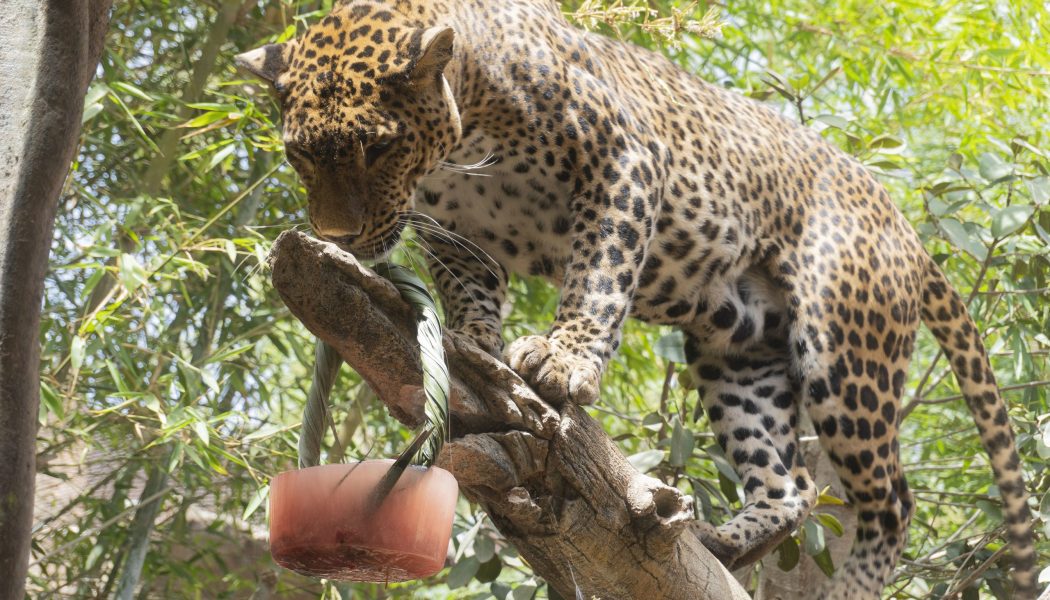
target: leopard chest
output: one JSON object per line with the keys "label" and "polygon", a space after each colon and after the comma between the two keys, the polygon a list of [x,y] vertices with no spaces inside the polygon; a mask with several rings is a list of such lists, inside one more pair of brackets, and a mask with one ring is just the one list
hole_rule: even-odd
{"label": "leopard chest", "polygon": [[559,284],[571,254],[572,215],[569,208],[571,190],[568,183],[559,181],[536,156],[528,153],[518,144],[477,133],[465,139],[461,147],[438,170],[423,181],[417,194],[416,209],[434,219],[445,228],[472,241],[512,273],[544,276]]}

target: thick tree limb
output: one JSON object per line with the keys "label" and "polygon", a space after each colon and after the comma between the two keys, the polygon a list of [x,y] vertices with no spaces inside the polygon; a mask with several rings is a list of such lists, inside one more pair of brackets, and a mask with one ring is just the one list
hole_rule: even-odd
{"label": "thick tree limb", "polygon": [[[538,573],[565,597],[575,597],[577,586],[585,598],[598,597],[605,600],[642,598],[731,600],[748,598],[742,587],[687,529],[694,516],[690,497],[634,470],[595,420],[577,406],[564,406],[560,412],[540,399],[513,371],[460,336],[446,333],[445,348],[453,378],[451,404],[453,440],[445,446],[440,463],[455,474],[465,495],[483,506],[499,529]],[[395,288],[334,246],[291,231],[278,238],[271,255],[273,282],[291,311],[315,334],[338,349],[345,360],[362,375],[397,419],[410,426],[419,425],[424,411],[413,312],[401,299]]]}
{"label": "thick tree limb", "polygon": [[39,320],[44,278],[58,198],[78,142],[85,90],[98,64],[112,0],[14,0],[4,3],[0,21],[0,143],[0,433],[0,599],[23,598],[30,539],[35,471],[35,442],[39,395]]}

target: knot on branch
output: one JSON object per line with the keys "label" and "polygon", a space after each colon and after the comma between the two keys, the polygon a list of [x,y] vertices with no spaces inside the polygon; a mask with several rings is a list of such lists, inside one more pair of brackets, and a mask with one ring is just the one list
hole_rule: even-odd
{"label": "knot on branch", "polygon": [[627,501],[634,528],[645,544],[648,552],[654,556],[666,555],[672,549],[677,538],[694,518],[692,497],[683,494],[679,489],[664,484],[656,479],[644,476],[631,479]]}

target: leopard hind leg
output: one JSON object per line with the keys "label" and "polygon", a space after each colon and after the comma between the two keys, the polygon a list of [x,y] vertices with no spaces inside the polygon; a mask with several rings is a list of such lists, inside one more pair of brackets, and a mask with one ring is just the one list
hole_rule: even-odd
{"label": "leopard hind leg", "polygon": [[686,354],[691,375],[698,388],[701,403],[708,416],[718,443],[734,466],[744,486],[746,504],[730,521],[717,527],[699,521],[694,531],[704,545],[729,568],[735,569],[757,560],[774,548],[802,522],[815,504],[817,490],[802,460],[796,428],[798,423],[797,385],[791,378],[789,356],[784,342],[771,341],[734,348],[731,354],[720,353],[703,347],[701,340],[686,333]]}

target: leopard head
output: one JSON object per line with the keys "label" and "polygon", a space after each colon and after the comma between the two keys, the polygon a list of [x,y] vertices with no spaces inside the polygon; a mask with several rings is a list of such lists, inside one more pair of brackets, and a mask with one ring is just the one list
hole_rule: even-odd
{"label": "leopard head", "polygon": [[366,2],[339,6],[297,40],[264,46],[237,56],[236,64],[270,83],[281,107],[286,155],[306,186],[309,199],[309,219],[315,233],[365,258],[378,258],[390,250],[400,237],[407,211],[413,208],[415,190],[421,178],[437,168],[463,135],[459,112],[444,71],[453,55],[454,30],[446,27],[417,28],[389,9]]}

